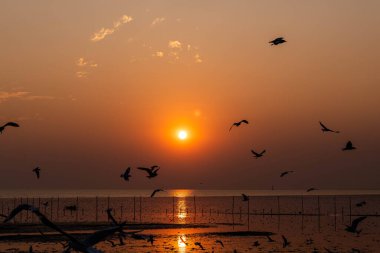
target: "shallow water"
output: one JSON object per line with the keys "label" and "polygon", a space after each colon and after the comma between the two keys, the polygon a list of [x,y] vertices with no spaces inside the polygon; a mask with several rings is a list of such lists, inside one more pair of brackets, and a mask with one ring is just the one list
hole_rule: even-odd
{"label": "shallow water", "polygon": [[[54,221],[74,223],[83,222],[108,221],[105,211],[108,207],[112,208],[117,220],[135,223],[163,223],[188,224],[197,223],[213,225],[208,228],[193,228],[151,229],[141,232],[146,235],[152,234],[156,236],[157,242],[153,247],[145,241],[137,241],[130,238],[127,246],[111,247],[109,243],[102,243],[97,247],[110,252],[160,252],[175,251],[179,252],[198,251],[197,247],[193,243],[200,239],[208,252],[233,252],[234,248],[239,252],[314,252],[326,252],[325,247],[330,249],[334,252],[351,252],[351,248],[359,248],[363,252],[380,252],[380,219],[378,215],[380,207],[380,196],[375,194],[349,195],[334,196],[332,193],[320,196],[315,193],[298,195],[290,194],[252,196],[252,192],[242,191],[251,195],[249,201],[244,202],[240,196],[209,196],[210,192],[201,196],[192,196],[195,191],[185,190],[177,190],[167,194],[177,197],[172,197],[159,193],[157,197],[149,198],[150,191],[139,192],[142,196],[135,197],[115,195],[99,197],[77,194],[84,197],[32,197],[0,198],[1,212],[6,214],[20,203],[30,203],[39,208],[48,217]],[[266,237],[236,236],[218,236],[209,232],[234,231],[249,231],[273,231],[276,243],[268,243]],[[347,224],[357,217],[363,215],[369,216],[359,226],[363,231],[359,237],[344,230]],[[28,212],[23,212],[15,218],[16,225],[20,223],[38,223],[37,219]],[[22,248],[29,243],[0,242],[0,251],[15,246]],[[49,252],[46,247],[60,248],[49,242],[32,242],[41,248],[41,252]],[[292,243],[290,248],[282,248],[281,239],[282,234],[286,235]],[[185,246],[178,242],[178,234],[189,239],[189,245]],[[221,237],[225,244],[225,249],[218,248],[214,241]],[[63,208],[68,205],[78,205],[78,211],[68,211]],[[306,240],[313,237],[313,243],[307,245]],[[261,243],[257,248],[252,245],[257,240]],[[367,203],[360,207],[355,204],[363,201]],[[47,207],[41,204],[48,201]]]}

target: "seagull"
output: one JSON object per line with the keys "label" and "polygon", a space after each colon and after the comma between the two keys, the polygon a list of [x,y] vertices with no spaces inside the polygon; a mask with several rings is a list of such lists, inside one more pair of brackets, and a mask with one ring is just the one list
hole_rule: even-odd
{"label": "seagull", "polygon": [[268,240],[268,242],[275,242],[275,240],[273,240],[269,235],[266,236]]}
{"label": "seagull", "polygon": [[279,37],[267,43],[269,43],[272,45],[270,46],[281,44],[287,42],[283,37]]}
{"label": "seagull", "polygon": [[205,250],[201,243],[200,242],[197,242],[193,243],[197,246],[198,246],[202,249],[200,250]]}
{"label": "seagull", "polygon": [[361,221],[362,222],[365,218],[366,220],[367,216],[362,216],[360,217],[359,217],[352,221],[351,225],[346,225],[346,229],[344,229],[348,232],[355,233],[359,234],[361,231],[362,230],[357,230],[357,227]]}
{"label": "seagull", "polygon": [[251,150],[252,153],[256,159],[262,157],[265,152],[267,151],[265,150],[264,150],[260,153],[258,153],[253,150]]}
{"label": "seagull", "polygon": [[243,193],[242,196],[243,200],[242,198],[242,201],[248,201],[249,200],[249,196],[247,196],[247,195]]}
{"label": "seagull", "polygon": [[312,188],[307,189],[306,191],[309,192],[317,190],[317,189],[312,187]]}
{"label": "seagull", "polygon": [[248,124],[250,123],[246,120],[242,120],[238,122],[234,122],[230,128],[229,130],[230,132],[233,127],[234,126],[238,127],[243,123]]}
{"label": "seagull", "polygon": [[140,170],[146,171],[149,175],[147,176],[149,179],[157,176],[158,175],[157,173],[160,168],[159,166],[155,165],[153,166],[150,167],[152,168],[138,167],[136,168]]}
{"label": "seagull", "polygon": [[122,230],[126,223],[123,223],[118,226],[113,227],[97,231],[90,235],[85,240],[81,241],[72,236],[61,229],[56,225],[50,221],[47,217],[40,212],[38,208],[28,204],[21,204],[14,209],[13,209],[9,215],[4,221],[4,224],[12,219],[20,212],[24,210],[28,210],[35,214],[43,224],[55,230],[63,235],[69,239],[69,243],[68,248],[63,252],[69,252],[72,250],[74,250],[85,253],[102,253],[98,250],[93,247],[94,245],[104,240],[115,233]]}
{"label": "seagull", "polygon": [[222,247],[223,249],[224,247],[224,245],[222,241],[220,240],[216,240],[215,243],[219,243]]}
{"label": "seagull", "polygon": [[130,172],[131,168],[129,167],[128,167],[123,174],[120,175],[120,177],[122,177],[125,181],[129,181],[130,176],[131,178]]}
{"label": "seagull", "polygon": [[147,242],[148,242],[152,243],[150,244],[153,245],[155,240],[153,236],[154,235],[150,235],[148,239],[147,238]]}
{"label": "seagull", "polygon": [[0,134],[2,134],[2,133],[5,129],[6,127],[10,126],[15,127],[19,127],[19,124],[18,124],[14,122],[9,122],[7,123],[2,126],[0,126]]}
{"label": "seagull", "polygon": [[284,177],[286,175],[290,173],[293,173],[295,171],[285,171],[281,173],[280,176],[280,177]]}
{"label": "seagull", "polygon": [[322,132],[328,132],[341,133],[339,131],[335,131],[330,129],[324,125],[320,120],[319,123],[320,124],[322,128],[321,127]]}
{"label": "seagull", "polygon": [[354,147],[351,141],[349,141],[345,144],[347,145],[342,149],[344,151],[349,150],[353,150],[357,148],[355,147]]}
{"label": "seagull", "polygon": [[284,235],[282,235],[283,243],[283,248],[284,248],[290,245],[290,243]]}
{"label": "seagull", "polygon": [[36,175],[38,180],[40,177],[40,170],[42,170],[38,167],[36,167],[36,168],[32,170]]}
{"label": "seagull", "polygon": [[362,201],[356,204],[357,207],[361,207],[365,205],[366,205],[366,201]]}
{"label": "seagull", "polygon": [[161,189],[157,189],[155,190],[154,190],[150,196],[150,197],[154,197],[157,192],[163,191],[165,191]]}

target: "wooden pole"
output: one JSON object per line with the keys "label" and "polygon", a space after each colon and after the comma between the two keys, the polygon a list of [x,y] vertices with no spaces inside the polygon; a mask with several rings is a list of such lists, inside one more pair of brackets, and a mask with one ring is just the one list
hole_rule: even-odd
{"label": "wooden pole", "polygon": [[136,198],[134,195],[133,200],[133,220],[135,223],[136,219]]}
{"label": "wooden pole", "polygon": [[52,222],[53,219],[53,197],[51,197],[51,203],[50,214],[50,218]]}
{"label": "wooden pole", "polygon": [[60,199],[58,195],[57,200],[57,215],[56,213],[57,218],[56,219],[58,223],[59,221],[59,213],[60,203]]}
{"label": "wooden pole", "polygon": [[172,216],[173,224],[175,221],[174,222],[175,217],[175,198],[173,195],[172,200]]}
{"label": "wooden pole", "polygon": [[140,195],[140,223],[142,223],[142,198]]}
{"label": "wooden pole", "polygon": [[337,209],[336,196],[334,196],[334,228],[336,232],[337,228],[337,222],[336,224],[337,220]]}
{"label": "wooden pole", "polygon": [[351,195],[349,198],[349,212],[350,224],[352,221],[351,222],[352,217],[352,208],[351,199]]}
{"label": "wooden pole", "polygon": [[98,222],[98,196],[96,196],[95,199],[95,221]]}
{"label": "wooden pole", "polygon": [[247,216],[248,230],[250,229],[250,198],[248,198],[247,205]]}
{"label": "wooden pole", "polygon": [[320,233],[320,217],[321,219],[320,215],[321,217],[320,206],[320,197],[318,194],[317,198],[318,204],[318,230]]}
{"label": "wooden pole", "polygon": [[78,222],[79,208],[79,198],[77,195],[76,202],[76,208],[77,206],[76,213],[76,222]]}

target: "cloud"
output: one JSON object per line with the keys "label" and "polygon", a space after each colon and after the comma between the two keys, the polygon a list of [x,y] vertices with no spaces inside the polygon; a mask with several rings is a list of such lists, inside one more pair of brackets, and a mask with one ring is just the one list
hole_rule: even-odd
{"label": "cloud", "polygon": [[88,76],[88,72],[84,71],[77,71],[76,74],[77,77],[80,78],[87,78]]}
{"label": "cloud", "polygon": [[158,51],[154,53],[153,56],[162,58],[163,56],[164,58],[164,52],[160,51]]}
{"label": "cloud", "polygon": [[203,61],[200,56],[199,54],[195,54],[194,58],[196,63],[202,63]]}
{"label": "cloud", "polygon": [[96,66],[97,68],[98,64],[94,63],[91,61],[87,61],[82,57],[80,58],[76,61],[76,65],[80,67],[86,67],[86,66],[95,68]]}
{"label": "cloud", "polygon": [[156,18],[152,21],[151,26],[154,26],[161,23],[165,21],[165,18],[163,17],[158,17]]}
{"label": "cloud", "polygon": [[124,15],[123,16],[113,23],[113,27],[109,28],[102,28],[97,32],[95,32],[91,38],[91,41],[96,42],[102,40],[107,36],[112,34],[119,29],[120,26],[127,23],[131,22],[134,19],[130,16]]}
{"label": "cloud", "polygon": [[54,99],[54,97],[50,96],[31,95],[31,92],[23,91],[8,92],[6,91],[0,91],[0,103],[7,101],[11,99],[31,100]]}
{"label": "cloud", "polygon": [[174,40],[176,41],[169,41],[168,46],[170,48],[174,48],[181,49],[182,47],[181,41],[180,43],[178,40]]}

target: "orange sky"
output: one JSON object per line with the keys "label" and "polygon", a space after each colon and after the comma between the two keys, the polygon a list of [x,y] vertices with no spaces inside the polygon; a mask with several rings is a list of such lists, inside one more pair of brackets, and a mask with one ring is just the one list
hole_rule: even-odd
{"label": "orange sky", "polygon": [[[154,188],[224,188],[283,189],[315,187],[320,188],[378,188],[380,181],[379,163],[380,95],[380,51],[377,44],[380,39],[380,5],[379,1],[205,1],[92,1],[28,1],[6,0],[0,2],[0,124],[10,121],[20,122],[20,129],[7,128],[0,137],[1,188]],[[161,165],[160,177],[149,181],[141,171],[132,171],[131,183],[122,182],[119,176],[126,167],[149,166],[155,164]],[[322,134],[317,123],[321,120],[329,127],[340,130],[341,134]],[[189,138],[184,142],[175,138],[175,131],[181,128],[189,129]],[[232,122],[248,119],[250,124],[227,132]],[[278,36],[284,36],[288,43],[274,47],[267,43]],[[340,150],[349,139],[359,148],[351,153]],[[262,159],[251,158],[250,149],[268,151]],[[37,182],[30,171],[38,165],[43,176]],[[278,177],[282,170],[296,170],[286,181]]]}

